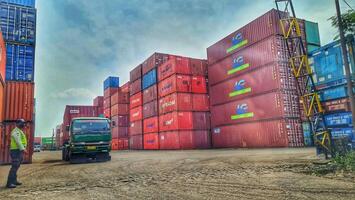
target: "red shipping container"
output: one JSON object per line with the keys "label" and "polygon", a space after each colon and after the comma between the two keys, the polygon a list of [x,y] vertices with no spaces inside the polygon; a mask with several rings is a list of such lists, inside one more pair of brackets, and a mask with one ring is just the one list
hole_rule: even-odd
{"label": "red shipping container", "polygon": [[165,62],[169,59],[169,55],[160,53],[155,53],[146,60],[142,63],[142,74],[145,74],[155,68],[159,66]]}
{"label": "red shipping container", "polygon": [[151,86],[148,88],[144,90],[143,91],[143,104],[156,100],[158,97],[157,89],[157,85],[155,84],[152,86]]}
{"label": "red shipping container", "polygon": [[324,102],[322,103],[324,108],[326,112],[343,111],[351,111],[350,103],[348,98],[346,98],[342,99],[335,100]]}
{"label": "red shipping container", "polygon": [[180,149],[179,132],[180,131],[171,131],[167,132],[159,133],[159,148],[162,149],[169,150],[173,150]]}
{"label": "red shipping container", "polygon": [[104,115],[104,108],[102,107],[97,107],[98,116]]}
{"label": "red shipping container", "polygon": [[[5,123],[3,128],[0,133],[3,136],[0,136],[1,139],[0,144],[0,165],[3,164],[10,164],[11,162],[10,153],[11,135],[11,131],[16,127],[14,123]],[[23,131],[26,134],[27,140],[28,145],[26,149],[28,153],[24,154],[24,158],[23,163],[32,163],[33,148],[34,138],[34,124],[30,123],[26,123],[26,125]]]}
{"label": "red shipping container", "polygon": [[161,81],[174,74],[178,74],[191,75],[191,70],[189,64],[189,58],[176,56],[169,56],[169,60],[163,64],[158,67],[158,81]]}
{"label": "red shipping container", "polygon": [[196,130],[206,130],[210,129],[210,113],[206,112],[194,112],[192,113],[193,119],[193,129]]}
{"label": "red shipping container", "polygon": [[286,147],[290,146],[288,137],[293,137],[299,139],[299,146],[302,146],[301,142],[303,142],[303,134],[300,128],[300,120],[271,120],[269,121],[247,123],[218,127],[214,128],[212,132],[212,143],[214,148],[254,148],[277,147]]}
{"label": "red shipping container", "polygon": [[212,64],[218,61],[235,52],[245,48],[272,35],[283,34],[280,28],[280,24],[279,20],[278,11],[272,8],[272,10],[259,17],[243,27],[236,31],[230,34],[229,35],[213,45],[207,48],[208,63]]}
{"label": "red shipping container", "polygon": [[133,82],[131,82],[130,87],[130,94],[131,96],[141,91],[142,89],[142,84],[141,79],[138,79]]}
{"label": "red shipping container", "polygon": [[130,122],[141,120],[143,119],[143,113],[142,113],[143,111],[142,106],[141,106],[134,108],[130,110]]}
{"label": "red shipping container", "polygon": [[111,149],[114,150],[119,150],[119,143],[118,139],[112,139],[111,144]]}
{"label": "red shipping container", "polygon": [[144,120],[143,121],[143,130],[144,134],[148,133],[152,133],[160,131],[159,130],[159,118],[157,117],[150,117],[152,118],[148,118]]}
{"label": "red shipping container", "polygon": [[112,127],[112,138],[114,139],[127,138],[128,136],[128,127]]}
{"label": "red shipping container", "polygon": [[3,122],[4,118],[5,106],[4,108],[5,104],[5,82],[4,84],[3,79],[2,81],[0,76],[0,122]]}
{"label": "red shipping container", "polygon": [[181,75],[173,75],[168,78],[158,83],[158,93],[160,98],[175,92],[191,92],[191,76]]}
{"label": "red shipping container", "polygon": [[120,104],[127,104],[131,101],[129,101],[130,96],[129,98],[129,93],[126,93],[118,91],[118,92],[112,95],[111,98],[111,105]]}
{"label": "red shipping container", "polygon": [[98,107],[92,106],[86,106],[70,105],[66,105],[63,118],[63,123],[66,127],[66,125],[70,125],[70,123],[73,118],[84,117],[98,117],[97,108]]}
{"label": "red shipping container", "polygon": [[112,96],[113,95],[118,92],[118,88],[108,87],[110,88],[108,88],[104,90],[104,99],[106,99]]}
{"label": "red shipping container", "polygon": [[195,111],[210,111],[209,98],[210,97],[206,94],[192,94],[192,110]]}
{"label": "red shipping container", "polygon": [[192,82],[191,80],[192,89],[192,93],[200,93],[204,94],[207,93],[207,85],[206,78],[202,76],[192,76]]}
{"label": "red shipping container", "polygon": [[192,130],[193,128],[193,121],[192,112],[172,112],[164,115],[159,116],[159,131],[164,131],[183,130]]}
{"label": "red shipping container", "polygon": [[205,149],[210,147],[210,142],[209,131],[179,131],[179,135],[180,147],[182,149]]}
{"label": "red shipping container", "polygon": [[6,80],[5,75],[6,77],[6,49],[7,51],[6,47],[2,34],[0,34],[0,79],[4,80],[2,81]]}
{"label": "red shipping container", "polygon": [[142,106],[142,92],[140,92],[130,97],[130,106],[129,104],[130,109],[140,106]]}
{"label": "red shipping container", "polygon": [[107,118],[111,118],[111,108],[108,108],[104,109],[104,117]]}
{"label": "red shipping container", "polygon": [[130,136],[137,135],[142,135],[143,133],[143,121],[134,121],[136,122],[131,122],[130,125],[129,130],[129,134]]}
{"label": "red shipping container", "polygon": [[296,90],[297,88],[296,83],[293,76],[287,63],[273,63],[257,69],[248,73],[227,80],[210,87],[211,105],[216,105],[229,102],[240,99],[260,94],[269,92],[277,89]]}
{"label": "red shipping container", "polygon": [[210,64],[208,68],[208,77],[210,85],[214,85],[227,79],[241,75],[262,66],[276,62],[288,62],[287,50],[283,40],[281,36],[272,36],[251,46],[235,53],[229,56],[214,64]]}
{"label": "red shipping container", "polygon": [[21,118],[27,121],[32,121],[33,117],[34,101],[34,83],[26,82],[21,82],[7,81],[5,87],[5,116],[4,120],[16,120],[20,118]]}
{"label": "red shipping container", "polygon": [[104,99],[104,108],[106,109],[107,108],[111,108],[111,98],[106,98],[108,99]]}
{"label": "red shipping container", "polygon": [[210,130],[196,130],[192,132],[194,132],[193,139],[194,143],[194,147],[197,149],[207,149],[211,147],[211,143]]}
{"label": "red shipping container", "polygon": [[129,93],[130,83],[131,82],[127,82],[124,84],[120,87],[119,86],[119,91],[125,93]]}
{"label": "red shipping container", "polygon": [[152,101],[143,105],[143,118],[145,119],[150,117],[157,116],[158,114],[158,101]]}
{"label": "red shipping container", "polygon": [[43,142],[41,140],[43,139],[40,137],[34,137],[34,144],[40,144]]}
{"label": "red shipping container", "polygon": [[102,107],[103,107],[104,103],[104,97],[102,96],[98,96],[94,98],[93,102],[93,106]]}
{"label": "red shipping container", "polygon": [[129,111],[129,105],[127,104],[116,104],[117,105],[113,105],[111,108],[111,116],[122,115],[128,115]]}
{"label": "red shipping container", "polygon": [[159,134],[157,133],[150,133],[148,134],[144,134],[143,137],[144,141],[144,145],[143,145],[145,150],[158,150],[159,148]]}
{"label": "red shipping container", "polygon": [[277,118],[286,117],[300,118],[299,106],[299,102],[297,92],[284,91],[282,92],[273,92],[240,100],[234,101],[230,103],[220,105],[211,107],[211,122],[213,127],[224,125],[235,124],[245,122],[249,122],[259,120],[273,119]]}
{"label": "red shipping container", "polygon": [[132,82],[136,80],[141,78],[142,76],[142,66],[141,64],[135,68],[131,71],[130,72],[130,82]]}
{"label": "red shipping container", "polygon": [[129,119],[128,115],[115,115],[117,116],[112,116],[111,120],[115,123],[115,126],[120,127],[129,127],[129,121],[128,117]]}
{"label": "red shipping container", "polygon": [[130,141],[129,144],[130,149],[137,150],[142,150],[143,148],[143,135],[134,135],[136,136],[131,136],[129,140]]}
{"label": "red shipping container", "polygon": [[159,113],[160,115],[168,112],[177,111],[192,111],[193,101],[192,103],[191,94],[189,93],[174,93],[159,99]]}
{"label": "red shipping container", "polygon": [[128,143],[128,138],[122,138],[118,139],[118,150],[128,150],[129,148],[129,144],[128,146],[129,141]]}
{"label": "red shipping container", "polygon": [[193,75],[200,76],[206,76],[207,74],[207,61],[202,59],[198,59],[190,58],[189,61],[189,65],[191,70],[191,74]]}

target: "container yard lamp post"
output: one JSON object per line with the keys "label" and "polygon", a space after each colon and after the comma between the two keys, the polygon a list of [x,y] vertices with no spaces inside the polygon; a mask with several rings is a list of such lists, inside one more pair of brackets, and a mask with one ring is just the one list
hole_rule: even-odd
{"label": "container yard lamp post", "polygon": [[[346,75],[347,85],[347,90],[350,101],[351,106],[352,118],[354,122],[355,110],[355,103],[352,84],[351,75],[348,58],[347,57],[348,53],[347,52],[346,44],[343,27],[341,16],[341,13],[339,4],[339,0],[335,0],[337,16],[338,25],[342,51],[342,55],[344,63]],[[355,139],[355,130],[353,133],[353,139]]]}

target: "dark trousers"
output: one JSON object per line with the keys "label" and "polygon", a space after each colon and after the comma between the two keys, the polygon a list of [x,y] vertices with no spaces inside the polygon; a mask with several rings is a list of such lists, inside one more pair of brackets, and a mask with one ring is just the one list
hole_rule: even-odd
{"label": "dark trousers", "polygon": [[23,152],[19,150],[12,150],[11,149],[10,154],[12,161],[11,168],[9,172],[7,183],[7,185],[14,184],[17,182],[17,172],[20,167],[21,164],[23,160]]}

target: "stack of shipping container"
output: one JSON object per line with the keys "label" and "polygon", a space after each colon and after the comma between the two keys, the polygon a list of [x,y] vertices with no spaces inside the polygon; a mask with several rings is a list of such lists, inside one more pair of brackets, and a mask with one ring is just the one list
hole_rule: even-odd
{"label": "stack of shipping container", "polygon": [[[345,69],[342,55],[342,51],[340,41],[335,41],[311,52],[310,55],[309,61],[314,71],[314,79],[317,87],[320,91],[320,98],[326,111],[325,120],[326,125],[330,128],[333,137],[337,138],[342,136],[346,136],[355,143],[355,134],[353,129],[351,109],[349,99],[347,93],[347,82],[345,76]],[[355,65],[354,61],[355,57],[354,51],[355,45],[353,35],[347,37],[347,43],[348,57],[353,81],[354,79],[353,73],[355,70]],[[309,127],[305,122],[304,127],[304,134],[307,141],[306,146],[314,145],[311,143]]]}
{"label": "stack of shipping container", "polygon": [[142,94],[142,65],[139,65],[130,72],[130,93],[129,116],[129,120],[130,124],[129,129],[129,145],[130,149],[140,150],[143,149],[143,117]]}
{"label": "stack of shipping container", "polygon": [[112,149],[115,150],[124,150],[128,149],[128,136],[129,122],[128,124],[129,116],[129,83],[126,83],[117,89],[117,93],[116,91],[111,97],[111,109],[112,131]]}
{"label": "stack of shipping container", "polygon": [[157,74],[158,66],[166,62],[169,58],[167,54],[155,53],[142,63],[142,71],[143,77],[142,86],[143,92],[142,90],[143,108],[143,146],[145,150],[155,150],[159,149],[159,122],[158,99],[158,95]]}
{"label": "stack of shipping container", "polygon": [[104,117],[104,97],[102,96],[98,96],[94,98],[93,101],[93,106],[96,107],[97,107],[98,111],[98,116],[100,117]]}
{"label": "stack of shipping container", "polygon": [[119,83],[119,77],[108,77],[104,82],[103,86],[104,92],[104,117],[109,118],[111,118],[111,96],[118,91]]}
{"label": "stack of shipping container", "polygon": [[[6,49],[1,52],[6,52],[6,75],[2,77],[1,86],[5,86],[5,99],[3,127],[2,132],[0,137],[1,141],[0,146],[0,163],[9,163],[10,159],[9,155],[10,137],[11,130],[15,127],[15,121],[21,117],[27,121],[25,131],[28,139],[28,145],[27,149],[29,153],[24,156],[24,163],[30,163],[32,159],[34,135],[34,70],[36,23],[36,12],[34,0],[0,0],[0,15],[2,36],[5,41]],[[1,57],[1,63],[5,62],[5,58]]]}
{"label": "stack of shipping container", "polygon": [[209,98],[207,94],[206,67],[206,60],[202,60],[172,55],[168,55],[168,60],[158,67],[158,96],[159,118],[159,149],[187,149],[208,148],[210,145],[210,139],[209,135],[210,127]]}
{"label": "stack of shipping container", "polygon": [[[301,127],[299,101],[296,83],[288,65],[289,61],[283,40],[277,11],[273,9],[245,26],[229,35],[207,49],[209,80],[211,99],[211,110],[212,142],[214,148],[233,147],[288,147],[303,146],[303,136]],[[304,24],[299,20],[303,34]]]}

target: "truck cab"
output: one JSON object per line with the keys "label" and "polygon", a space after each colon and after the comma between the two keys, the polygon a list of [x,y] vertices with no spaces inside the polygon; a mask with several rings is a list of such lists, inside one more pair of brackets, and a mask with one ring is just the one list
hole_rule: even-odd
{"label": "truck cab", "polygon": [[83,118],[73,118],[69,126],[66,127],[69,133],[69,141],[65,143],[62,152],[62,159],[65,161],[69,161],[72,163],[80,163],[93,161],[98,162],[111,160],[110,154],[111,148],[111,142],[112,138],[111,133],[110,122],[107,118],[93,117],[89,117]]}

